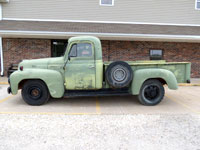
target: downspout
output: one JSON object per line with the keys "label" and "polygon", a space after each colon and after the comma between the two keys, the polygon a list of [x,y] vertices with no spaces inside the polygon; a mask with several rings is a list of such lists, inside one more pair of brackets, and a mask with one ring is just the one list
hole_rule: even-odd
{"label": "downspout", "polygon": [[110,54],[111,48],[111,41],[109,39],[108,43],[109,41],[108,46],[108,61],[110,61],[110,57],[111,53]]}
{"label": "downspout", "polygon": [[[3,54],[2,41],[2,37],[0,37],[0,49],[1,63],[1,73],[0,73],[2,77],[4,74],[4,69],[3,58]],[[2,19],[2,5],[0,2],[0,22]]]}
{"label": "downspout", "polygon": [[2,37],[0,37],[0,48],[1,62],[1,76],[5,75],[4,74],[4,70],[3,59],[3,55],[2,42]]}

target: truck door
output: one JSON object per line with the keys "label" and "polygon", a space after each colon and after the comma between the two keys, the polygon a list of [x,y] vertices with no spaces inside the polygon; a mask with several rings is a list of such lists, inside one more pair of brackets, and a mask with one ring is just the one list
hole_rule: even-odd
{"label": "truck door", "polygon": [[69,52],[69,58],[68,62],[65,67],[65,83],[66,89],[73,90],[81,89],[79,90],[95,89],[96,87],[95,75],[96,71],[95,60],[94,52],[94,48],[93,44],[89,43],[74,43],[76,44],[72,44],[70,49]]}

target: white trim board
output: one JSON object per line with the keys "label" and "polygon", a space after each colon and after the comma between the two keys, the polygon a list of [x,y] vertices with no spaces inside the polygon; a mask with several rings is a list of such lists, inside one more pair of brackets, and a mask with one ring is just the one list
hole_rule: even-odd
{"label": "white trim board", "polygon": [[152,25],[162,25],[177,26],[200,26],[200,24],[182,24],[166,23],[158,23],[142,22],[128,22],[112,21],[99,21],[83,20],[67,20],[51,19],[34,19],[18,18],[2,18],[2,20],[19,21],[39,21],[43,22],[41,21],[46,22],[73,22],[88,23],[101,23],[112,24],[110,23],[117,24],[137,24]]}
{"label": "white trim board", "polygon": [[100,33],[82,32],[58,32],[40,31],[16,31],[4,30],[0,30],[0,36],[5,37],[12,37],[10,36],[19,37],[41,37],[45,38],[50,37],[48,38],[56,37],[65,38],[73,36],[81,36],[85,35],[96,36],[102,39],[106,39],[113,38],[117,40],[126,39],[136,40],[140,40],[140,39],[148,41],[148,40],[159,41],[174,41],[172,40],[179,41],[187,41],[200,42],[200,36],[188,35],[169,35],[151,34],[131,34],[107,33]]}
{"label": "white trim board", "polygon": [[135,34],[119,33],[106,33],[90,32],[62,32],[46,31],[26,31],[10,30],[0,30],[0,34],[3,33],[25,33],[30,34],[28,33],[33,34],[79,34],[83,35],[88,34],[95,35],[93,34],[98,35],[103,35],[110,36],[108,35],[115,36],[117,35],[122,36],[133,36],[131,35],[142,36],[140,35],[145,36],[152,36],[167,37],[187,37],[185,38],[190,37],[196,37],[200,38],[200,36],[188,35],[175,35],[159,34]]}

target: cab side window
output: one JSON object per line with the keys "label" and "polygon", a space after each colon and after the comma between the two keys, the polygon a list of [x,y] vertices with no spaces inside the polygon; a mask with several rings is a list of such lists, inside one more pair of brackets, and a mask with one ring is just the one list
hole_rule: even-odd
{"label": "cab side window", "polygon": [[92,51],[92,45],[89,43],[81,43],[77,44],[77,57],[92,57],[93,56]]}
{"label": "cab side window", "polygon": [[70,57],[91,57],[93,56],[92,45],[89,43],[80,43],[76,44],[73,44],[70,51]]}

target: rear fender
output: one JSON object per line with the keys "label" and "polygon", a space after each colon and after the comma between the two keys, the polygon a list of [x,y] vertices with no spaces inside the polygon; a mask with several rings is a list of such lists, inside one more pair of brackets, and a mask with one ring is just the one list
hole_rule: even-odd
{"label": "rear fender", "polygon": [[26,80],[34,80],[38,79],[43,81],[47,86],[49,90],[50,94],[53,98],[61,98],[64,94],[64,80],[60,72],[54,70],[40,69],[25,69],[27,70],[20,71],[16,71],[13,73],[12,73],[10,77],[11,91],[13,95],[16,95],[18,92],[19,85],[21,81]]}
{"label": "rear fender", "polygon": [[140,69],[135,71],[134,72],[133,80],[132,82],[131,89],[131,93],[134,95],[138,95],[140,91],[140,89],[142,85],[146,80],[151,79],[157,79],[159,78],[164,80],[167,84],[169,89],[173,89],[174,90],[178,89],[177,81],[175,76],[171,71],[164,69]]}

